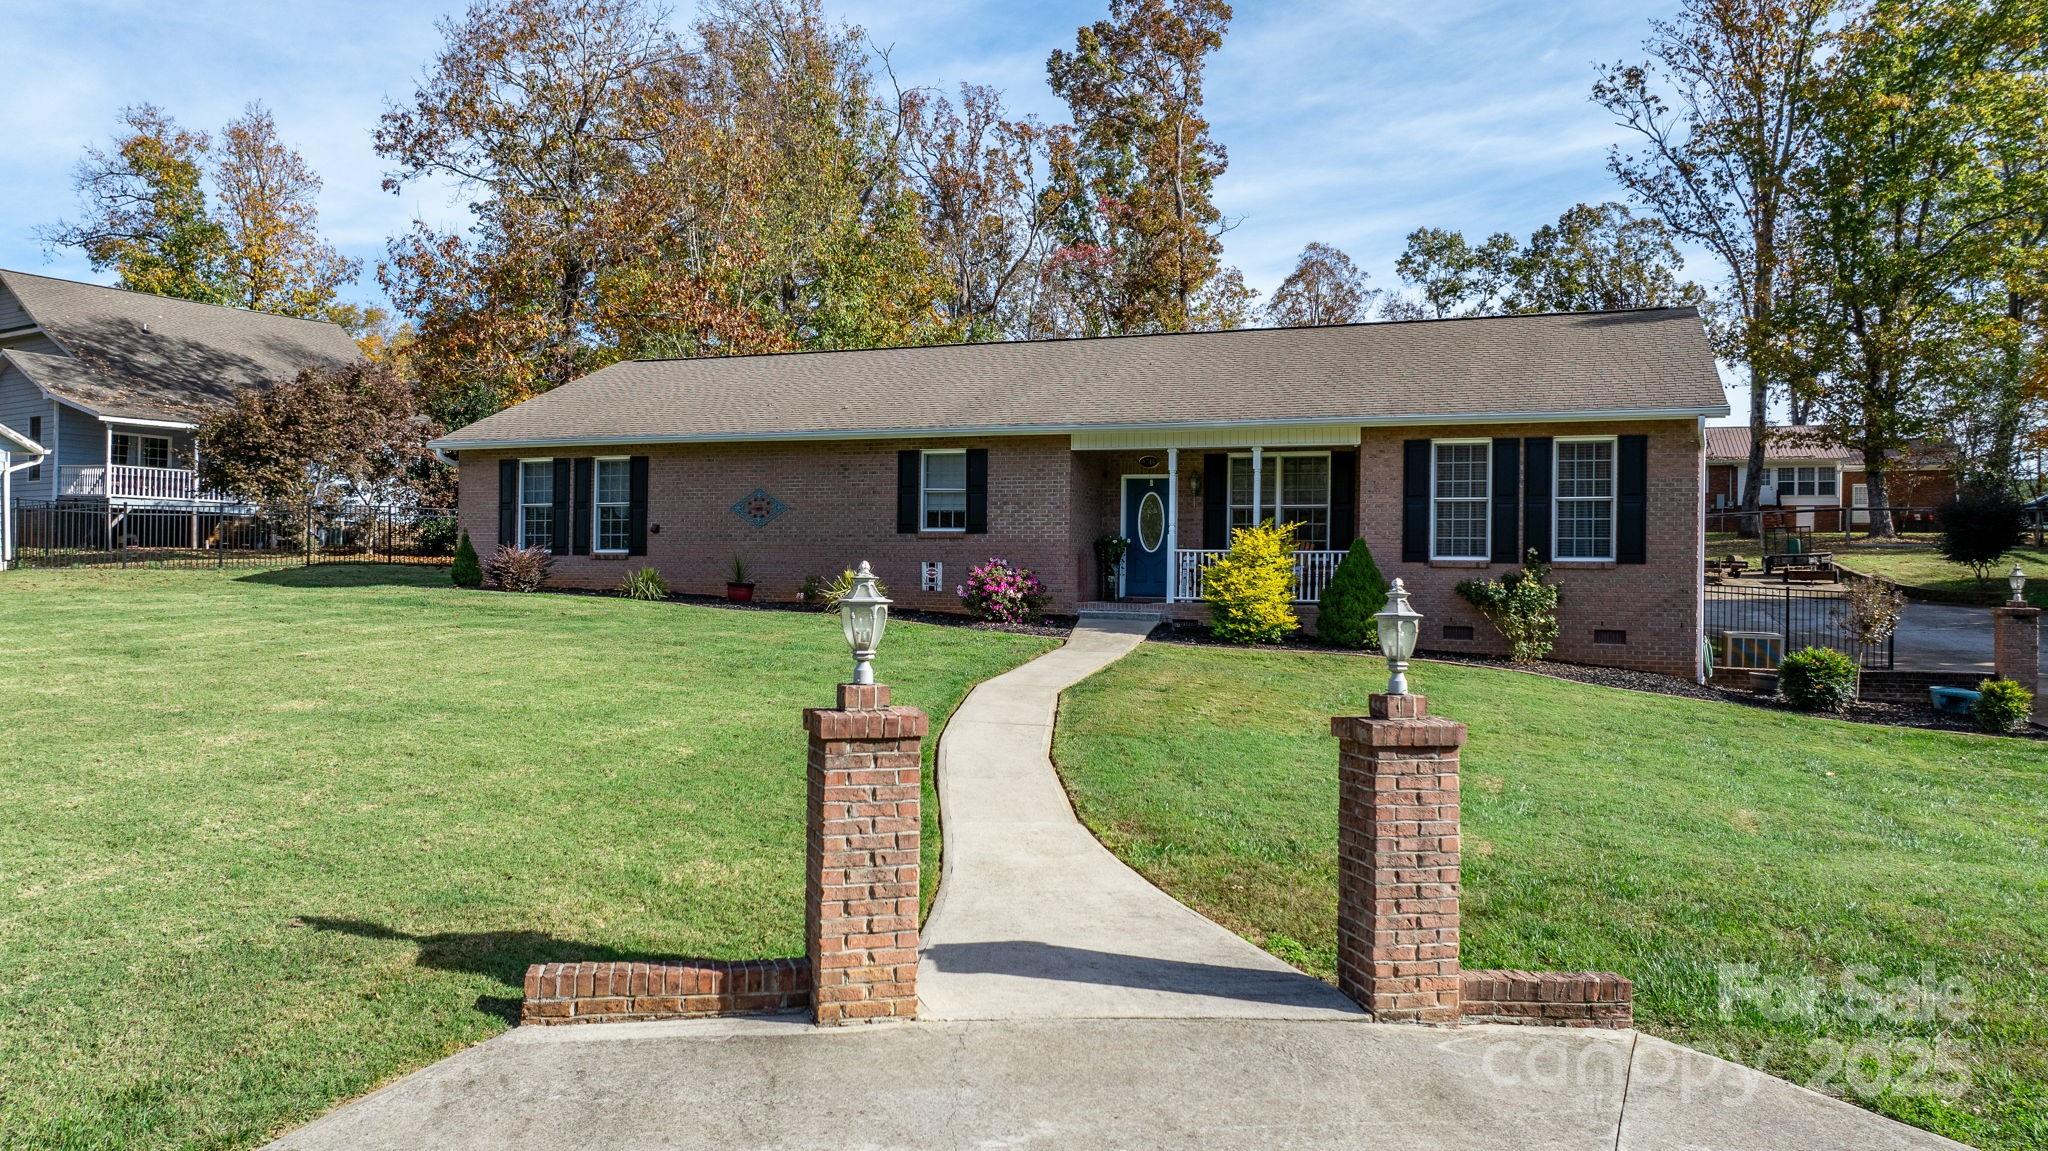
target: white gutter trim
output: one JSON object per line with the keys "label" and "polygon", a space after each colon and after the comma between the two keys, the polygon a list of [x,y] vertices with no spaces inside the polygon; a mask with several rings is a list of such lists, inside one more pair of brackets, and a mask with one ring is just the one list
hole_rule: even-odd
{"label": "white gutter trim", "polygon": [[1710,408],[1652,409],[1607,409],[1572,412],[1506,412],[1356,416],[1314,419],[1182,421],[1146,424],[1067,424],[966,426],[953,428],[825,429],[719,434],[652,434],[592,436],[561,436],[484,440],[436,439],[427,445],[438,452],[446,451],[666,444],[957,438],[1008,436],[1069,435],[1078,432],[1131,432],[1255,428],[1318,427],[1340,424],[1368,427],[1530,423],[1598,422],[1694,419],[1725,416],[1731,411],[1726,403]]}
{"label": "white gutter trim", "polygon": [[430,444],[430,449],[437,460],[445,466],[454,467],[458,466],[458,461],[456,457],[443,449]]}
{"label": "white gutter trim", "polygon": [[192,422],[123,417],[93,413],[100,422],[104,423],[183,430],[197,430],[199,425]]}

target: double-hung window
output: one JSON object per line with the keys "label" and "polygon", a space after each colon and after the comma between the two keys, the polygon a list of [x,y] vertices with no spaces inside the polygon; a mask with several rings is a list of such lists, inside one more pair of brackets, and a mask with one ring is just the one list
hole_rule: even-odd
{"label": "double-hung window", "polygon": [[521,460],[519,471],[519,538],[521,547],[552,548],[554,504],[554,465],[551,459]]}
{"label": "double-hung window", "polygon": [[1433,444],[1432,491],[1433,495],[1431,558],[1442,560],[1489,560],[1490,553],[1491,441],[1440,441]]}
{"label": "double-hung window", "polygon": [[1776,470],[1776,491],[1781,498],[1787,496],[1835,496],[1838,491],[1836,470],[1831,466],[1782,466]]}
{"label": "double-hung window", "polygon": [[1613,561],[1614,555],[1616,497],[1615,441],[1611,439],[1561,440],[1556,441],[1554,463],[1555,536],[1554,553],[1557,559]]}
{"label": "double-hung window", "polygon": [[125,433],[116,433],[111,436],[109,464],[125,466],[137,466],[162,469],[171,467],[171,441],[166,437]]}
{"label": "double-hung window", "polygon": [[[28,438],[42,445],[42,416],[31,416],[28,421]],[[32,482],[40,480],[42,473],[42,467],[40,463],[25,472],[25,479]],[[6,509],[0,507],[0,514],[6,514]]]}
{"label": "double-hung window", "polygon": [[1231,456],[1229,475],[1230,525],[1233,530],[1252,526],[1269,519],[1279,524],[1296,524],[1296,546],[1303,550],[1321,550],[1329,548],[1330,530],[1331,465],[1329,452],[1307,453],[1262,453],[1262,469],[1256,507],[1254,503],[1252,458],[1247,454]]}
{"label": "double-hung window", "polygon": [[594,461],[594,550],[601,554],[624,554],[630,549],[631,466],[629,458],[600,458]]}
{"label": "double-hung window", "polygon": [[965,532],[967,525],[967,454],[965,449],[924,451],[922,455],[920,526],[922,530],[934,532]]}

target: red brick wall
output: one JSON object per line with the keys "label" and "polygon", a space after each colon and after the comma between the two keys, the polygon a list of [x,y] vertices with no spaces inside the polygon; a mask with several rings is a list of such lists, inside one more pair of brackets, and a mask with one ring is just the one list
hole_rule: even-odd
{"label": "red brick wall", "polygon": [[[1648,434],[1648,563],[1637,565],[1559,563],[1553,571],[1560,588],[1560,636],[1553,656],[1566,661],[1648,670],[1690,678],[1698,673],[1700,592],[1704,556],[1700,525],[1702,504],[1701,449],[1693,421],[1505,427],[1453,426],[1426,429],[1368,428],[1364,433],[1360,464],[1360,530],[1387,579],[1404,578],[1416,609],[1425,615],[1420,650],[1499,655],[1507,650],[1489,624],[1454,591],[1463,579],[1497,577],[1511,565],[1401,561],[1402,441],[1411,438],[1449,439],[1537,435],[1554,437]],[[1595,644],[1595,630],[1625,631],[1625,645]],[[1471,640],[1447,638],[1445,626],[1472,628]]]}
{"label": "red brick wall", "polygon": [[[1155,452],[1072,452],[1064,436],[955,440],[652,446],[634,451],[651,457],[648,557],[557,557],[555,579],[563,585],[610,590],[634,567],[651,563],[679,593],[720,595],[734,554],[747,558],[762,600],[793,600],[805,576],[831,574],[867,558],[899,604],[912,608],[959,610],[953,591],[973,565],[995,554],[1038,571],[1060,613],[1095,595],[1091,544],[1117,528],[1121,474],[1140,471],[1139,456]],[[1491,629],[1453,590],[1461,579],[1501,574],[1502,565],[1403,564],[1400,559],[1402,440],[1409,438],[1646,434],[1650,437],[1649,564],[1557,567],[1563,591],[1558,659],[1692,676],[1697,672],[1703,483],[1697,424],[1686,420],[1632,423],[1365,429],[1360,450],[1359,530],[1388,578],[1404,577],[1426,622],[1423,650],[1501,655],[1505,649]],[[900,448],[984,446],[989,449],[989,533],[981,536],[895,533],[896,451]],[[463,525],[486,556],[497,541],[497,463],[507,453],[467,452],[460,468]],[[1204,452],[1185,448],[1180,454],[1179,538],[1182,548],[1201,546],[1202,500],[1195,490]],[[789,507],[765,527],[755,528],[729,509],[758,487]],[[919,562],[944,562],[944,591],[918,591]],[[1625,645],[1594,644],[1594,630],[1625,632]],[[1472,627],[1471,640],[1447,639],[1444,625]]]}
{"label": "red brick wall", "polygon": [[1627,1029],[1633,1026],[1632,982],[1611,973],[1532,972],[1508,970],[1475,970],[1461,973],[1461,1020],[1470,1023],[1520,1024],[1615,1029]]}
{"label": "red brick wall", "polygon": [[[534,451],[528,455],[588,456],[634,454],[650,456],[648,556],[644,557],[557,556],[553,582],[574,588],[615,589],[631,568],[652,564],[680,594],[722,594],[734,555],[746,558],[762,601],[793,601],[806,575],[830,576],[868,559],[895,602],[914,609],[959,610],[953,588],[964,581],[969,567],[996,555],[1037,570],[1057,602],[1071,609],[1087,541],[1076,551],[1070,524],[1072,486],[1068,439],[1063,436],[966,440],[862,441],[773,444],[656,445],[634,449]],[[897,449],[978,446],[989,449],[989,533],[984,535],[895,533]],[[498,461],[511,453],[464,452],[460,469],[461,522],[485,558],[498,542]],[[758,488],[782,501],[788,510],[759,529],[733,512],[731,506]],[[919,592],[919,563],[944,562],[944,592]]]}
{"label": "red brick wall", "polygon": [[732,962],[689,960],[659,963],[625,962],[533,964],[526,973],[521,1023],[532,1025],[657,1020],[736,1014],[776,1013],[803,1009],[810,1001],[810,964],[801,958]]}

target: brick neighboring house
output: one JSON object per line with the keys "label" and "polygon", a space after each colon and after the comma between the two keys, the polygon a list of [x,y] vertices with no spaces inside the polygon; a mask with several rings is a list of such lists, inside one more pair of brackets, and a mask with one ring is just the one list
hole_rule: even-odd
{"label": "brick neighboring house", "polygon": [[[1764,507],[1778,509],[1771,526],[1832,531],[1868,526],[1867,472],[1862,451],[1842,444],[1827,428],[1816,426],[1772,427],[1765,444],[1767,482],[1761,501]],[[1887,473],[1888,500],[1901,527],[1930,521],[1932,509],[1957,493],[1951,454],[1936,443],[1919,443],[1891,460]],[[1711,530],[1735,529],[1733,515],[1742,509],[1752,435],[1748,427],[1711,427],[1707,429],[1707,497]]]}
{"label": "brick neighboring house", "polygon": [[[1509,571],[1529,547],[1552,560],[1563,588],[1559,658],[1696,676],[1701,645],[1703,420],[1729,411],[1698,316],[1685,308],[619,363],[452,433],[434,446],[459,466],[462,524],[482,551],[504,542],[550,547],[559,583],[616,588],[629,567],[650,563],[681,593],[718,593],[736,555],[748,563],[763,599],[794,599],[803,580],[869,559],[901,606],[958,611],[954,590],[974,564],[995,555],[1037,570],[1061,614],[1098,599],[1105,575],[1123,600],[1156,603],[1162,616],[1200,618],[1202,567],[1228,545],[1230,529],[1272,516],[1301,525],[1295,596],[1310,606],[1354,537],[1367,539],[1387,577],[1405,577],[1427,619],[1423,647],[1444,652],[1501,653],[1499,637],[1453,590],[1457,581]],[[1133,540],[1121,572],[1096,572],[1092,542],[1113,533]]]}

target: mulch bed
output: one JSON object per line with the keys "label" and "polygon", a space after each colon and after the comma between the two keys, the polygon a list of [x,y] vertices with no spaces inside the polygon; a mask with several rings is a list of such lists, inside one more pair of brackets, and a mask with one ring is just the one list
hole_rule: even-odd
{"label": "mulch bed", "polygon": [[[1004,624],[978,620],[963,614],[903,609],[891,606],[889,619],[974,630],[1062,638],[1070,634],[1075,624],[1074,617],[1047,616],[1040,624]],[[786,601],[754,601],[739,603],[714,595],[671,594],[660,601],[738,611],[783,612],[823,616],[822,609],[798,602]],[[606,598],[626,598],[615,592],[584,588],[544,587],[541,593]],[[487,585],[483,590],[500,591]]]}
{"label": "mulch bed", "polygon": [[[1455,663],[1540,675],[1584,684],[1808,715],[1781,697],[1765,697],[1746,691],[1699,684],[1686,679],[1654,673],[1551,661],[1517,664],[1503,658],[1437,653],[1417,657],[1416,663]],[[1971,720],[1935,712],[1931,707],[1858,699],[1846,712],[1825,717],[1902,728],[1982,734]],[[1199,628],[1182,627],[1154,635],[1153,641],[1200,646],[1243,647],[1216,639]],[[1371,655],[1377,654],[1325,645],[1298,635],[1279,647],[1330,654]],[[2010,734],[2013,738],[2048,740],[2048,732],[2034,727]]]}

